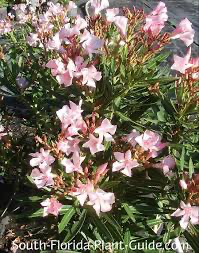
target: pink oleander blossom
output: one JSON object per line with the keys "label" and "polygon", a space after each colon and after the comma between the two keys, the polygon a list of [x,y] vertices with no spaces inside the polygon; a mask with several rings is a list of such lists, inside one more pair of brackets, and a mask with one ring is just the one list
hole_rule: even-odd
{"label": "pink oleander blossom", "polygon": [[123,36],[125,36],[127,32],[127,28],[128,20],[126,17],[122,16],[116,16],[114,20],[114,22],[117,27]]}
{"label": "pink oleander blossom", "polygon": [[152,131],[148,130],[147,129],[144,133],[139,136],[135,138],[135,140],[145,151],[149,151],[148,158],[152,157],[153,158],[154,158],[158,156],[158,152],[165,148],[167,144],[166,143],[162,143],[161,140],[162,139],[160,135]]}
{"label": "pink oleander blossom", "polygon": [[37,33],[30,33],[28,37],[27,35],[27,43],[31,46],[36,47],[40,41],[40,40]]}
{"label": "pink oleander blossom", "polygon": [[34,167],[38,166],[40,169],[44,169],[49,167],[53,162],[54,164],[55,159],[54,157],[50,155],[50,151],[49,150],[45,150],[42,148],[41,147],[40,152],[32,153],[29,155],[33,157],[30,161],[30,165],[33,167]]}
{"label": "pink oleander blossom", "polygon": [[74,29],[76,29],[78,36],[80,33],[80,31],[86,28],[87,28],[88,24],[84,18],[82,18],[79,14],[76,18]]}
{"label": "pink oleander blossom", "polygon": [[180,180],[179,183],[180,187],[184,190],[187,190],[188,188],[188,186],[185,180]]}
{"label": "pink oleander blossom", "polygon": [[165,25],[164,23],[168,20],[167,9],[164,2],[160,2],[159,3],[155,9],[148,15],[147,15],[146,19],[146,23],[144,27],[144,31],[147,32],[152,33],[153,36],[157,36],[163,28]]}
{"label": "pink oleander blossom", "polygon": [[59,33],[56,33],[51,40],[50,39],[46,45],[46,48],[52,50],[59,50],[61,49],[62,41],[59,36]]}
{"label": "pink oleander blossom", "polygon": [[71,101],[69,101],[70,108],[68,105],[63,106],[62,109],[58,110],[56,113],[62,124],[62,131],[64,131],[66,132],[68,136],[65,137],[69,137],[73,135],[77,135],[79,130],[85,131],[86,126],[81,114],[84,111],[81,109],[82,101],[79,102],[79,105],[77,105]]}
{"label": "pink oleander blossom", "polygon": [[100,165],[97,169],[95,176],[95,182],[94,180],[95,184],[97,184],[101,177],[102,177],[106,174],[108,170],[107,165],[108,167],[108,163],[107,163]]}
{"label": "pink oleander blossom", "polygon": [[172,70],[174,70],[178,71],[183,74],[185,74],[185,71],[194,65],[193,64],[192,62],[191,64],[191,46],[188,50],[186,55],[184,56],[186,57],[181,57],[177,55],[174,55],[174,63],[171,67]]}
{"label": "pink oleander blossom", "polygon": [[111,136],[115,134],[117,127],[116,125],[112,125],[110,121],[108,119],[104,119],[101,124],[98,128],[96,128],[94,132],[96,133],[103,138],[104,137],[106,141],[114,141],[113,137]]}
{"label": "pink oleander blossom", "polygon": [[53,216],[58,216],[59,213],[63,205],[58,201],[54,198],[49,199],[49,198],[47,199],[40,204],[42,205],[44,209],[43,214],[44,217],[50,214],[55,215]]}
{"label": "pink oleander blossom", "polygon": [[65,168],[65,172],[68,173],[77,172],[83,174],[84,174],[83,172],[83,168],[81,166],[82,162],[84,161],[85,157],[81,157],[79,153],[80,152],[74,152],[72,158],[72,162],[70,159],[64,158],[61,162],[61,163]]}
{"label": "pink oleander blossom", "polygon": [[60,151],[64,152],[67,156],[71,154],[72,153],[76,152],[80,152],[79,143],[81,141],[77,138],[68,137],[67,139],[61,140],[57,143],[57,147]]}
{"label": "pink oleander blossom", "polygon": [[67,12],[68,11],[70,16],[75,17],[77,14],[77,8],[78,8],[76,4],[72,1],[69,1],[67,8]]}
{"label": "pink oleander blossom", "polygon": [[73,74],[75,78],[76,77],[78,78],[82,76],[82,69],[85,69],[87,65],[87,63],[85,60],[84,62],[84,58],[80,56],[77,56],[75,59],[75,70]]}
{"label": "pink oleander blossom", "polygon": [[140,134],[137,130],[133,129],[131,133],[123,137],[122,140],[131,144],[133,148],[134,147],[138,144],[137,143],[135,139],[135,138],[139,136],[140,136]]}
{"label": "pink oleander blossom", "polygon": [[94,187],[92,183],[88,180],[87,184],[82,184],[81,181],[78,180],[77,183],[77,187],[71,192],[70,193],[71,196],[75,196],[78,200],[79,201],[81,206],[83,206],[87,199],[89,195],[89,193],[94,191]]}
{"label": "pink oleander blossom", "polygon": [[132,160],[131,153],[131,152],[129,149],[126,153],[116,152],[114,152],[114,155],[117,161],[113,163],[112,172],[120,171],[127,176],[131,177],[132,175],[132,169],[139,166],[139,165],[136,159]]}
{"label": "pink oleander blossom", "polygon": [[65,72],[65,66],[61,60],[59,59],[53,59],[49,61],[46,65],[47,68],[51,69],[51,74],[54,76],[58,76]]}
{"label": "pink oleander blossom", "polygon": [[55,175],[51,173],[51,167],[47,167],[46,169],[40,169],[40,170],[36,168],[32,170],[32,172],[30,176],[31,176],[38,189],[49,186],[53,186],[54,184],[54,180],[52,179],[56,176]]}
{"label": "pink oleander blossom", "polygon": [[171,39],[179,39],[183,41],[188,48],[193,42],[195,32],[193,28],[192,27],[192,23],[186,18],[184,19],[183,19],[172,33],[171,35]]}
{"label": "pink oleander blossom", "polygon": [[96,212],[99,217],[100,213],[101,212],[109,212],[112,208],[112,206],[115,202],[115,198],[114,193],[108,192],[106,192],[98,188],[98,189],[93,192],[90,192],[89,195],[89,201],[87,203],[88,205],[92,205]]}
{"label": "pink oleander blossom", "polygon": [[70,71],[66,70],[65,72],[56,76],[56,78],[58,82],[58,83],[62,85],[62,84],[66,87],[71,86],[72,84],[73,76],[72,76]]}
{"label": "pink oleander blossom", "polygon": [[154,166],[152,167],[160,169],[163,171],[164,175],[168,175],[170,174],[170,170],[174,169],[176,165],[176,163],[174,157],[170,155],[169,155],[165,157],[164,157],[162,161],[160,163],[154,164]]}
{"label": "pink oleander blossom", "polygon": [[112,9],[108,9],[106,12],[106,17],[108,22],[112,22],[115,23],[115,24],[121,33],[122,35],[126,35],[127,30],[127,26],[128,20],[126,17],[122,16],[117,16],[119,13],[119,8],[114,8]]}
{"label": "pink oleander blossom", "polygon": [[77,31],[75,30],[77,29],[71,28],[71,27],[70,23],[68,23],[64,25],[59,32],[59,38],[67,44],[71,44],[70,43],[69,37],[70,38],[75,35]]}
{"label": "pink oleander blossom", "polygon": [[100,137],[98,138],[96,137],[92,134],[90,134],[89,137],[89,141],[88,141],[82,145],[84,146],[82,147],[89,148],[92,155],[93,155],[98,152],[106,150],[105,149],[105,148],[102,143],[103,139]]}
{"label": "pink oleander blossom", "polygon": [[199,223],[199,207],[197,206],[192,206],[188,203],[189,204],[185,204],[182,200],[180,203],[180,208],[179,208],[172,214],[170,215],[173,216],[178,217],[182,216],[182,217],[180,221],[180,225],[183,229],[187,229],[189,222],[194,225],[198,225]]}
{"label": "pink oleander blossom", "polygon": [[81,71],[81,72],[83,76],[82,84],[86,84],[87,86],[95,88],[96,86],[95,82],[100,80],[102,77],[101,72],[98,72],[94,66],[93,65],[88,68],[83,68]]}
{"label": "pink oleander blossom", "polygon": [[82,43],[82,47],[85,49],[86,53],[88,53],[90,55],[94,53],[97,54],[101,53],[101,49],[104,43],[104,41],[95,36],[85,29],[83,34],[80,37],[80,43]]}
{"label": "pink oleander blossom", "polygon": [[0,127],[0,140],[5,136],[8,134],[4,132],[5,130],[3,126],[1,124]]}
{"label": "pink oleander blossom", "polygon": [[106,18],[108,22],[114,22],[115,18],[115,15],[116,17],[119,13],[119,8],[113,8],[111,9],[107,9],[106,12]]}
{"label": "pink oleander blossom", "polygon": [[[85,203],[85,201],[87,205],[92,205],[98,216],[100,213],[101,212],[107,212],[111,210],[112,208],[112,206],[115,202],[115,198],[114,194],[110,192],[106,192],[100,189],[99,188],[95,189],[93,183],[92,183],[88,180],[87,184],[82,184],[78,179],[77,183],[77,187],[73,189],[74,190],[70,192],[70,196],[71,195],[77,198],[80,203],[80,204],[82,207]],[[106,169],[106,164],[104,164],[100,169],[103,174]]]}
{"label": "pink oleander blossom", "polygon": [[108,8],[109,6],[109,1],[107,0],[90,0],[91,7],[94,9],[94,14],[97,15],[104,9]]}

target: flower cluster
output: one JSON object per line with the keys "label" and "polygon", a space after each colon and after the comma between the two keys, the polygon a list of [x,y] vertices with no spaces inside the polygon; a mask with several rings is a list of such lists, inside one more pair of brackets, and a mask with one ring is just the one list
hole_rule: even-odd
{"label": "flower cluster", "polygon": [[0,35],[1,35],[11,32],[12,28],[12,24],[10,19],[6,19],[4,20],[0,20]]}
{"label": "flower cluster", "polygon": [[[115,201],[114,193],[106,192],[99,187],[100,179],[110,172],[110,168],[114,172],[120,171],[128,177],[132,177],[132,169],[143,166],[161,169],[166,176],[175,166],[175,161],[172,156],[168,156],[158,163],[152,163],[151,159],[156,158],[167,145],[166,143],[162,142],[160,135],[152,131],[147,130],[142,134],[135,130],[129,134],[120,138],[124,148],[124,150],[127,142],[136,150],[129,149],[124,152],[113,152],[113,159],[102,164],[97,167],[96,171],[92,170],[97,164],[96,157],[99,152],[106,152],[106,143],[112,143],[113,146],[117,146],[117,142],[115,138],[117,127],[116,125],[111,124],[110,120],[106,118],[102,120],[98,119],[93,114],[91,119],[82,117],[82,100],[78,105],[70,100],[69,105],[64,106],[59,110],[56,113],[61,123],[61,132],[54,147],[48,147],[48,150],[40,149],[40,151],[29,155],[33,157],[30,161],[31,167],[37,167],[32,170],[31,177],[38,188],[49,187],[53,188],[56,184],[56,179],[60,176],[57,170],[53,169],[55,173],[52,173],[52,168],[59,165],[53,166],[55,163],[60,164],[62,171],[71,176],[75,182],[68,190],[68,194],[78,199],[81,205],[92,205],[98,215],[102,212],[110,211]],[[55,206],[60,207],[59,203],[57,206],[53,199],[53,202],[44,202],[48,204],[51,211],[51,204],[54,211]],[[54,213],[45,208],[44,213]],[[50,152],[54,152],[54,157]],[[56,158],[60,161],[57,163]]]}

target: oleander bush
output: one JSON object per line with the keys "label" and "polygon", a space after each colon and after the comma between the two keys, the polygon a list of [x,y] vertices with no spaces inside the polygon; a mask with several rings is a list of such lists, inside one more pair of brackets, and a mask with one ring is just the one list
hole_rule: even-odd
{"label": "oleander bush", "polygon": [[[186,241],[196,253],[199,248],[199,134],[199,58],[191,57],[191,48],[194,38],[194,31],[190,21],[185,17],[171,33],[164,33],[164,27],[168,19],[166,5],[161,1],[150,14],[135,8],[109,9],[108,0],[89,0],[93,15],[84,18],[79,15],[74,2],[64,5],[49,3],[46,12],[36,11],[22,4],[15,7],[19,13],[19,22],[15,23],[12,15],[0,22],[0,33],[5,41],[0,50],[0,90],[2,98],[0,137],[1,141],[0,152],[1,156],[0,171],[6,181],[14,182],[16,193],[13,200],[13,208],[2,210],[3,214],[10,211],[22,228],[29,229],[29,236],[23,237],[16,233],[13,239],[14,245],[37,238],[47,242],[51,239],[58,239],[63,242],[89,242],[91,252],[132,252],[140,242],[159,242],[163,248],[154,252],[163,252],[176,243],[175,247],[180,248],[179,239]],[[172,67],[168,64],[167,59],[171,53],[166,47],[177,38],[188,47],[184,56],[174,55]],[[17,102],[23,112],[17,116],[3,102],[7,96]],[[14,132],[9,127],[14,117],[20,117],[20,125]],[[96,240],[107,243],[104,249],[101,243],[96,250],[95,245]],[[124,248],[114,248],[115,242],[120,242]],[[135,252],[150,252],[143,248]]]}

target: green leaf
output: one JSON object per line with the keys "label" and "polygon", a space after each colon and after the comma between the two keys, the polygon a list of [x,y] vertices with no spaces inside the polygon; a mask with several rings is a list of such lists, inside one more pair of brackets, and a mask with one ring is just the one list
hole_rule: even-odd
{"label": "green leaf", "polygon": [[184,235],[187,240],[187,241],[191,246],[195,252],[198,252],[199,246],[198,236],[196,235],[197,236],[191,235],[186,229],[184,232]]}
{"label": "green leaf", "polygon": [[165,117],[164,112],[165,111],[161,110],[157,112],[157,116],[159,121],[164,122],[165,122]]}
{"label": "green leaf", "polygon": [[58,230],[60,234],[65,228],[70,221],[73,216],[76,212],[75,208],[74,207],[70,207],[72,208],[69,208],[66,212],[59,225],[58,226]]}
{"label": "green leaf", "polygon": [[180,168],[182,172],[184,170],[185,158],[185,149],[183,146],[180,160]]}
{"label": "green leaf", "polygon": [[129,117],[118,111],[116,111],[115,114],[119,116],[123,121],[131,122],[132,123],[134,128],[140,131],[142,131],[144,127],[140,124],[130,119]]}
{"label": "green leaf", "polygon": [[74,223],[72,227],[69,231],[64,239],[64,242],[67,242],[72,240],[79,232],[84,224],[87,214],[87,210],[85,209],[84,208],[80,216],[78,221]]}
{"label": "green leaf", "polygon": [[131,220],[134,222],[136,222],[136,220],[130,208],[129,209],[129,205],[126,203],[122,205],[124,206],[123,207]]}
{"label": "green leaf", "polygon": [[92,216],[92,219],[94,223],[98,229],[100,234],[102,234],[107,237],[110,241],[114,241],[114,237],[111,233],[107,226],[101,220],[96,214],[93,218]]}
{"label": "green leaf", "polygon": [[112,230],[111,228],[112,233],[114,233],[118,240],[121,241],[123,237],[121,231],[122,233],[122,228],[118,222],[117,222],[113,216],[105,213],[103,216],[111,226]]}
{"label": "green leaf", "polygon": [[131,234],[129,230],[127,230],[124,235],[124,241],[125,249],[125,253],[128,253],[129,251],[130,242],[131,238]]}
{"label": "green leaf", "polygon": [[120,73],[121,73],[124,78],[125,76],[125,67],[122,63],[120,66]]}
{"label": "green leaf", "polygon": [[173,105],[170,100],[165,97],[164,96],[161,100],[163,106],[166,112],[175,120],[176,120],[175,118],[176,112],[174,107],[173,106]]}
{"label": "green leaf", "polygon": [[194,167],[193,162],[191,157],[190,156],[189,163],[189,178],[192,179],[192,176],[194,172]]}

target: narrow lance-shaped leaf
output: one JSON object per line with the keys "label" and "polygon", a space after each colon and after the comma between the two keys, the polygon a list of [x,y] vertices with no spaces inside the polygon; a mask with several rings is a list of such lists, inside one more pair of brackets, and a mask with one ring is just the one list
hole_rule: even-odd
{"label": "narrow lance-shaped leaf", "polygon": [[59,225],[58,226],[58,230],[60,234],[65,228],[70,221],[72,217],[73,217],[76,212],[75,208],[73,207],[71,207],[71,208],[67,210]]}

